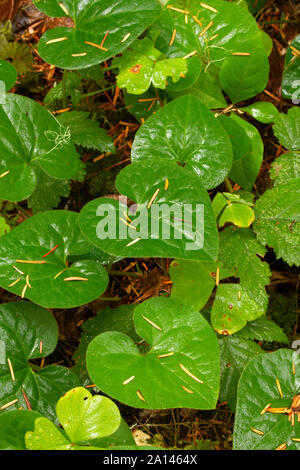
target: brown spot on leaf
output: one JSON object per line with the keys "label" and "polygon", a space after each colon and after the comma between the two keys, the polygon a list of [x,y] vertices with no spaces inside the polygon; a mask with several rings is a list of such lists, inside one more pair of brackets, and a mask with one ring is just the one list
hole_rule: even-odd
{"label": "brown spot on leaf", "polygon": [[131,68],[130,67],[130,72],[132,72],[132,73],[137,75],[138,74],[139,74],[142,67],[142,65],[138,64],[136,65]]}

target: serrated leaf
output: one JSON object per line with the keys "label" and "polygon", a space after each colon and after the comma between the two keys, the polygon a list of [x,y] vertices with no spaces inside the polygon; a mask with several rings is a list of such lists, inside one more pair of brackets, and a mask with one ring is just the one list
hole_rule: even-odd
{"label": "serrated leaf", "polygon": [[274,123],[273,130],[275,135],[279,140],[282,145],[287,149],[292,150],[300,150],[300,109],[294,106],[288,110],[287,114],[280,113],[276,119]]}
{"label": "serrated leaf", "polygon": [[[80,232],[78,224],[78,214],[64,210],[44,212],[36,215],[28,219],[8,234],[0,239],[0,286],[18,295],[22,293],[27,298],[42,306],[57,308],[69,308],[87,303],[99,297],[105,290],[109,279],[105,269],[95,260],[85,259],[69,263],[69,257],[76,255],[83,255],[91,250],[91,246]],[[74,277],[87,280],[63,281]],[[42,257],[55,247],[55,249],[48,257]],[[33,263],[26,263],[26,261],[37,261],[43,264]],[[29,286],[25,289],[26,281],[28,275]],[[18,283],[11,285],[17,278],[21,278]],[[13,266],[23,273],[18,272]]]}
{"label": "serrated leaf", "polygon": [[[93,339],[88,348],[87,355],[87,367],[92,380],[106,393],[124,403],[139,408],[172,408],[180,406],[201,409],[209,409],[214,408],[218,394],[219,372],[219,354],[217,340],[210,326],[198,312],[173,300],[161,297],[151,299],[137,306],[134,313],[136,331],[152,348],[142,356],[137,347],[129,337],[117,332],[110,332],[104,333]],[[165,393],[172,388],[172,394]],[[160,357],[165,354],[169,356]]]}
{"label": "serrated leaf", "polygon": [[181,58],[175,58],[160,60],[161,52],[155,48],[152,41],[148,38],[144,38],[134,42],[130,48],[124,52],[121,58],[117,57],[112,64],[120,69],[117,78],[117,83],[120,88],[126,88],[128,93],[137,94],[145,93],[149,88],[151,84],[162,89],[166,89],[166,81],[168,77],[172,77],[174,83],[180,79],[181,74],[187,73],[187,62]]}
{"label": "serrated leaf", "polygon": [[[62,4],[63,8],[59,7],[60,2],[55,0],[56,5],[54,7],[51,0],[45,0],[36,4],[43,11],[50,12],[56,16],[70,16],[74,23],[74,28],[59,27],[49,30],[42,36],[38,46],[39,53],[44,60],[59,67],[70,69],[79,69],[100,63],[122,52],[158,17],[161,12],[160,4],[155,0],[145,0],[141,3],[134,0],[87,0],[83,2],[79,0],[63,0]],[[59,38],[68,38],[60,42],[51,42]],[[101,44],[107,32],[109,32],[103,44]]]}
{"label": "serrated leaf", "polygon": [[11,227],[6,223],[6,219],[4,217],[0,216],[0,237],[1,237],[7,233],[11,230]]}
{"label": "serrated leaf", "polygon": [[[224,336],[219,339],[221,366],[220,397],[221,402],[226,401],[232,410],[235,410],[237,394],[237,387],[240,376],[245,367],[250,360],[257,355],[263,352],[259,346],[259,345],[254,342],[237,336],[240,332],[232,336]],[[239,331],[243,331],[246,327]]]}
{"label": "serrated leaf", "polygon": [[30,47],[27,44],[18,42],[8,42],[2,35],[0,45],[0,59],[5,60],[9,60],[12,64],[16,70],[18,75],[24,75],[32,69],[33,58]]}
{"label": "serrated leaf", "polygon": [[275,159],[271,166],[270,173],[271,178],[275,180],[274,184],[275,186],[287,183],[287,182],[296,178],[300,178],[300,152],[288,152]]}
{"label": "serrated leaf", "polygon": [[265,302],[263,304],[248,294],[248,289],[243,287],[239,284],[219,284],[211,313],[211,322],[213,327],[219,334],[230,335],[235,333],[240,330],[246,325],[248,321],[252,321],[265,313],[266,307]]}
{"label": "serrated leaf", "polygon": [[238,124],[244,128],[250,140],[250,150],[244,157],[237,161],[234,161],[229,175],[231,179],[240,185],[246,190],[251,191],[252,188],[260,170],[263,159],[264,146],[260,135],[257,129],[253,125],[237,116],[235,114],[231,114],[231,118],[235,120]]}
{"label": "serrated leaf", "polygon": [[[269,411],[261,414],[267,405],[272,409],[280,408],[291,409],[293,402],[297,395],[299,404],[300,382],[299,374],[300,366],[299,354],[290,350],[282,349],[271,353],[257,356],[245,368],[241,376],[238,387],[237,409],[234,432],[234,450],[272,450],[282,446],[288,450],[300,450],[300,442],[292,439],[299,439],[300,433],[300,424],[296,416],[293,424],[286,413],[276,413]],[[279,386],[282,392],[282,399],[280,394]],[[253,430],[257,430],[263,434],[259,434]]]}
{"label": "serrated leaf", "polygon": [[245,107],[241,108],[242,110],[246,112],[260,122],[266,124],[274,122],[277,117],[279,116],[279,112],[278,110],[272,103],[268,102],[257,102]]}
{"label": "serrated leaf", "polygon": [[253,321],[248,323],[245,327],[236,334],[239,338],[252,339],[261,341],[285,343],[290,343],[286,335],[280,327],[273,322],[269,320],[264,316],[263,316]]}
{"label": "serrated leaf", "polygon": [[242,286],[248,290],[248,294],[262,304],[266,306],[266,293],[264,287],[270,283],[271,272],[268,264],[262,261],[258,256],[263,257],[266,251],[264,247],[257,241],[253,233],[250,229],[236,229],[233,227],[227,227],[224,231],[220,233],[220,249],[219,258],[226,268],[235,272],[235,276],[239,278]]}
{"label": "serrated leaf", "polygon": [[300,62],[299,58],[300,46],[300,35],[298,35],[291,43],[287,50],[285,59],[284,70],[282,80],[282,97],[293,100],[293,104],[299,104],[300,96]]}
{"label": "serrated leaf", "polygon": [[256,232],[258,240],[263,244],[273,248],[278,258],[283,258],[289,265],[300,265],[300,254],[299,250],[300,238],[300,179],[298,178],[291,181],[287,184],[278,185],[264,193],[256,203],[255,208],[256,218],[254,224],[254,231]]}
{"label": "serrated leaf", "polygon": [[60,83],[55,82],[54,86],[48,92],[44,99],[44,103],[48,109],[58,109],[63,102],[64,96],[72,101],[72,102],[75,107],[78,102],[74,103],[74,99],[78,94],[79,90],[78,89],[82,81],[78,73],[69,71],[65,76],[64,89],[63,88],[63,81],[58,82]]}
{"label": "serrated leaf", "polygon": [[0,80],[4,82],[5,83],[6,91],[9,91],[15,83],[17,78],[17,73],[15,67],[9,62],[2,60],[0,60]]}
{"label": "serrated leaf", "polygon": [[25,433],[34,429],[34,423],[37,418],[40,417],[40,414],[36,412],[27,410],[14,410],[0,415],[0,450],[26,450],[25,439]]}
{"label": "serrated leaf", "polygon": [[144,161],[155,158],[170,160],[191,169],[200,176],[203,185],[208,189],[215,187],[222,182],[230,170],[232,162],[232,147],[228,136],[221,125],[206,106],[198,99],[190,95],[186,95],[174,100],[148,119],[146,123],[140,128],[135,137],[131,155],[133,162]]}
{"label": "serrated leaf", "polygon": [[[102,250],[113,255],[128,257],[166,257],[207,261],[214,261],[217,255],[218,247],[218,236],[210,200],[197,175],[171,162],[155,159],[129,165],[118,174],[116,184],[119,192],[138,204],[132,206],[133,212],[127,205],[126,199],[118,201],[108,198],[102,198],[91,201],[80,211],[80,225],[81,229],[91,243]],[[166,190],[166,181],[168,185]]]}
{"label": "serrated leaf", "polygon": [[69,389],[78,383],[76,376],[66,368],[59,366],[47,366],[36,373],[29,367],[28,360],[47,356],[53,351],[56,345],[58,336],[57,327],[54,317],[46,310],[31,303],[22,301],[4,304],[0,305],[0,321],[1,339],[5,344],[6,355],[4,364],[0,364],[0,401],[1,407],[17,398],[18,402],[3,410],[11,410],[22,406],[25,410],[27,407],[22,390],[26,393],[32,409],[52,419],[55,415],[55,406],[58,398]]}
{"label": "serrated leaf", "polygon": [[0,131],[1,140],[0,147],[1,160],[0,167],[1,175],[5,174],[0,180],[0,197],[12,201],[19,201],[29,197],[34,191],[36,184],[36,176],[33,166],[38,165],[48,174],[52,177],[60,179],[72,178],[79,169],[79,157],[74,146],[69,140],[68,133],[48,111],[36,102],[19,95],[8,94],[4,104],[0,105],[0,116],[2,124]]}
{"label": "serrated leaf", "polygon": [[28,199],[27,202],[28,208],[31,208],[34,214],[45,211],[50,210],[57,207],[60,203],[61,197],[68,197],[71,189],[71,182],[68,180],[60,180],[52,178],[43,171],[37,166],[35,166],[34,170],[37,177],[37,183],[34,191]]}
{"label": "serrated leaf", "polygon": [[106,130],[100,127],[98,123],[92,119],[89,118],[89,113],[82,111],[69,111],[61,114],[57,119],[65,128],[70,128],[72,141],[76,144],[86,148],[91,148],[106,152],[115,152],[115,147],[111,137],[109,137]]}

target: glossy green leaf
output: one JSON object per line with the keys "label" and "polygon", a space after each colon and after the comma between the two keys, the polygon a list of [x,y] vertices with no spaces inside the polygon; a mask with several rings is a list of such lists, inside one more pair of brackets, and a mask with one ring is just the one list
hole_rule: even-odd
{"label": "glossy green leaf", "polygon": [[[101,442],[101,438],[114,435],[120,426],[121,422],[120,412],[114,402],[108,398],[99,395],[93,396],[84,387],[77,387],[69,391],[62,397],[59,400],[56,407],[58,420],[64,429],[64,435],[52,422],[45,418],[40,418],[35,421],[35,428],[33,432],[27,432],[25,438],[27,448],[31,450],[95,450]],[[102,439],[102,444],[109,442]],[[115,442],[120,443],[116,439]]]}
{"label": "glossy green leaf", "polygon": [[223,212],[219,220],[219,227],[223,227],[227,223],[231,223],[239,227],[249,227],[254,220],[255,214],[252,208],[247,205],[240,203],[234,203],[228,205]]}
{"label": "glossy green leaf", "polygon": [[246,190],[251,191],[252,188],[260,170],[263,159],[264,146],[260,135],[257,129],[253,125],[232,113],[231,118],[235,120],[238,124],[244,128],[250,140],[250,150],[244,157],[237,161],[234,160],[229,177],[241,186]]}
{"label": "glossy green leaf", "polygon": [[284,70],[282,80],[282,96],[288,99],[292,99],[293,104],[299,104],[300,96],[300,63],[299,56],[296,51],[296,50],[300,51],[300,34],[292,41],[287,51],[285,59]]}
{"label": "glossy green leaf", "polygon": [[[23,301],[24,302],[13,302],[0,305],[0,321],[1,339],[5,345],[5,363],[0,365],[0,405],[2,406],[16,399],[19,401],[3,410],[11,410],[22,406],[25,410],[27,407],[22,389],[26,394],[33,409],[52,419],[55,415],[54,409],[58,398],[69,389],[77,384],[76,376],[66,368],[59,366],[50,366],[43,368],[38,372],[34,372],[29,366],[28,360],[48,356],[54,349],[57,342],[57,326],[53,316],[46,310],[31,303]],[[13,371],[12,377],[9,366],[9,360]]]}
{"label": "glossy green leaf", "polygon": [[[142,119],[145,120],[155,112],[157,112],[161,106],[159,102],[156,98],[155,93],[153,88],[150,88],[147,92],[140,95],[134,95],[126,92],[126,90],[123,90],[124,97],[126,106],[129,112],[136,118],[138,122],[142,122]],[[142,100],[148,100],[153,99],[150,101],[139,101]]]}
{"label": "glossy green leaf", "polygon": [[119,445],[122,451],[126,446],[136,446],[134,438],[132,432],[130,428],[124,419],[121,419],[121,423],[117,431],[110,435],[106,437],[94,439],[88,442],[94,447],[106,449],[107,448],[114,448]]}
{"label": "glossy green leaf", "polygon": [[0,450],[26,450],[25,439],[25,432],[34,430],[34,423],[37,418],[40,417],[39,413],[33,411],[25,410],[14,410],[0,415]]}
{"label": "glossy green leaf", "polygon": [[[300,392],[299,384],[300,358],[299,354],[290,350],[281,349],[274,352],[257,356],[245,368],[241,376],[238,387],[237,409],[234,432],[234,448],[246,450],[266,450],[275,449],[284,444],[287,450],[300,450],[300,423],[296,416],[293,424],[286,413],[279,413],[266,412],[261,414],[268,404],[272,408],[283,408],[290,409],[294,399]],[[263,435],[258,434],[252,430],[262,431]],[[278,387],[278,382],[282,392],[282,399]]]}
{"label": "glossy green leaf", "polygon": [[240,284],[247,290],[249,295],[263,305],[267,306],[267,302],[266,293],[264,287],[270,283],[271,272],[268,264],[259,258],[264,257],[266,250],[257,240],[253,233],[250,229],[237,229],[233,227],[227,227],[224,231],[220,233],[220,248],[219,259],[226,268],[234,272],[235,277],[240,278]]}
{"label": "glossy green leaf", "polygon": [[276,120],[275,120],[273,128],[275,136],[279,139],[280,143],[287,149],[292,150],[300,150],[300,108],[294,106],[288,110],[287,114],[280,113]]}
{"label": "glossy green leaf", "polygon": [[66,112],[58,116],[58,121],[66,128],[70,128],[71,132],[71,140],[76,144],[86,148],[91,148],[105,152],[115,152],[115,147],[111,137],[108,136],[107,131],[99,126],[99,123],[89,118],[89,113],[82,111],[72,111]]}
{"label": "glossy green leaf", "polygon": [[29,431],[25,434],[25,438],[26,448],[29,450],[72,450],[72,444],[62,433],[55,425],[55,424],[48,419],[43,417],[35,419],[35,427],[33,431]]}
{"label": "glossy green leaf", "polygon": [[296,178],[287,184],[281,184],[276,186],[272,189],[266,191],[257,202],[255,208],[256,218],[254,224],[254,231],[256,232],[258,240],[263,244],[273,248],[278,258],[282,258],[291,265],[295,264],[300,266],[300,255],[299,251],[300,237],[300,179]]}
{"label": "glossy green leaf", "polygon": [[275,186],[287,183],[287,182],[296,178],[300,178],[300,152],[288,152],[275,159],[271,166],[270,173],[271,178],[276,181],[274,183]]}
{"label": "glossy green leaf", "polygon": [[250,105],[246,107],[241,108],[242,110],[246,112],[260,122],[266,124],[274,122],[277,117],[279,116],[279,112],[277,108],[271,103],[270,102],[266,102],[260,101],[262,102],[257,102]]}
{"label": "glossy green leaf", "polygon": [[139,129],[134,140],[131,157],[134,162],[149,160],[155,158],[170,160],[194,170],[200,177],[205,188],[213,188],[222,182],[230,170],[232,162],[232,147],[227,134],[208,108],[198,99],[190,95],[185,95],[169,103],[148,119],[146,123]]}
{"label": "glossy green leaf", "polygon": [[150,345],[150,350],[141,356],[138,348],[130,338],[118,332],[110,332],[104,333],[93,339],[88,348],[87,355],[87,367],[92,380],[106,393],[122,402],[137,408],[169,408],[184,407],[202,409],[210,409],[215,407],[219,386],[219,354],[217,340],[210,326],[199,313],[191,307],[185,306],[171,299],[161,297],[151,299],[137,306],[134,313],[134,320],[137,333]]}
{"label": "glossy green leaf", "polygon": [[[91,246],[81,234],[78,224],[78,214],[62,210],[45,212],[36,215],[28,219],[0,240],[0,286],[18,295],[22,293],[27,298],[42,306],[56,308],[69,308],[87,303],[98,297],[105,291],[108,281],[108,276],[105,269],[96,261],[89,259],[85,259],[69,264],[69,257],[76,255],[83,255],[91,250]],[[63,281],[73,277],[78,277],[86,280]],[[43,256],[57,246],[56,250],[43,259]],[[38,261],[44,264],[26,263],[22,261]],[[30,285],[25,290],[27,274]],[[16,279],[21,279],[16,284],[11,285]]]}
{"label": "glossy green leaf", "polygon": [[252,341],[238,337],[235,335],[223,336],[219,340],[221,363],[220,399],[222,402],[226,401],[232,410],[235,410],[237,394],[237,387],[240,376],[247,363],[254,357],[263,352],[258,344]]}
{"label": "glossy green leaf", "polygon": [[[203,6],[196,0],[188,0],[184,4],[179,0],[168,1],[168,7],[178,8],[181,12],[169,8],[154,25],[152,29],[160,32],[156,46],[169,57],[184,57],[193,52],[197,53],[192,58],[197,58],[202,65],[205,72],[209,71],[212,66],[216,65],[221,72],[220,76],[223,89],[233,101],[238,101],[252,97],[264,89],[267,82],[269,69],[267,55],[260,31],[254,19],[247,9],[221,0],[209,0],[205,3],[209,8]],[[232,56],[232,53],[248,52],[249,56]],[[176,29],[176,36],[171,46],[169,46],[174,29]],[[202,33],[209,24],[210,26],[206,32]],[[185,22],[185,15],[182,11],[188,12]],[[184,82],[186,78],[182,78],[178,83]],[[195,73],[194,82],[198,79]]]}
{"label": "glossy green leaf", "polygon": [[119,331],[131,337],[135,341],[140,341],[140,337],[136,334],[133,319],[133,314],[135,305],[122,305],[114,309],[108,308],[108,307],[98,312],[97,316],[86,321],[82,326],[82,333],[79,346],[75,353],[74,358],[76,363],[72,370],[77,374],[81,381],[82,385],[90,384],[86,366],[86,354],[87,348],[92,339],[104,332],[109,331]]}
{"label": "glossy green leaf", "polygon": [[0,198],[15,201],[23,200],[32,194],[36,185],[36,176],[32,164],[38,164],[44,172],[55,178],[66,179],[74,177],[79,169],[79,157],[74,146],[70,141],[68,129],[62,127],[54,117],[44,108],[36,102],[19,95],[8,94],[4,104],[0,105],[0,117],[2,125],[0,131],[1,140],[0,147],[1,158],[0,169],[1,176],[0,183]]}
{"label": "glossy green leaf", "polygon": [[[158,0],[145,0],[141,3],[136,0],[65,0],[61,3],[64,8],[59,7],[60,1],[45,0],[35,4],[42,10],[55,16],[70,16],[74,23],[74,28],[59,27],[49,30],[43,35],[39,43],[38,49],[41,56],[44,60],[59,67],[70,69],[79,69],[100,63],[122,52],[159,16],[161,9]],[[60,38],[67,38],[62,41],[52,41]],[[101,44],[107,32],[109,32],[103,44]]]}
{"label": "glossy green leaf", "polygon": [[67,392],[57,403],[57,416],[60,423],[63,427],[71,442],[77,442],[109,436],[115,432],[120,427],[121,417],[118,408],[113,401],[108,398],[99,395],[93,396],[89,391],[82,387],[78,387]]}
{"label": "glossy green leaf", "polygon": [[233,162],[239,160],[244,157],[249,153],[251,143],[249,137],[244,128],[240,124],[240,120],[234,120],[231,116],[221,115],[218,118],[218,120],[222,125],[228,134],[230,138],[232,144],[233,150]]}
{"label": "glossy green leaf", "polygon": [[285,343],[290,343],[286,335],[280,327],[266,317],[262,316],[253,321],[248,323],[245,327],[236,334],[240,338],[253,339],[261,341]]}
{"label": "glossy green leaf", "polygon": [[248,290],[239,284],[220,284],[218,287],[211,314],[211,320],[213,328],[219,333],[222,334],[227,335],[235,333],[244,327],[247,323],[247,321],[252,321],[265,313],[265,306],[260,304],[260,303],[248,295]]}
{"label": "glossy green leaf", "polygon": [[187,260],[173,260],[170,266],[169,273],[172,283],[171,299],[172,298],[187,305],[193,305],[197,310],[201,310],[206,304],[216,284],[216,272],[219,267],[219,278],[223,279],[232,275],[217,263],[204,263]]}
{"label": "glossy green leaf", "polygon": [[[79,220],[81,229],[88,239],[100,249],[113,255],[128,257],[165,257],[211,261],[216,259],[218,248],[218,240],[217,231],[210,200],[200,181],[199,177],[192,172],[178,166],[174,163],[157,159],[129,165],[118,174],[116,184],[119,192],[138,204],[129,209],[125,200],[118,201],[108,198],[95,199],[87,204],[81,211]],[[165,191],[166,181],[169,185]]]}
{"label": "glossy green leaf", "polygon": [[10,90],[15,83],[17,78],[17,73],[15,68],[10,62],[2,60],[0,60],[0,80],[4,82],[6,89],[6,91]]}
{"label": "glossy green leaf", "polygon": [[117,79],[118,87],[127,89],[128,93],[137,94],[145,93],[149,88],[152,83],[156,88],[166,89],[166,81],[168,77],[172,77],[174,83],[180,79],[181,74],[187,73],[187,64],[186,60],[179,58],[164,59],[158,60],[161,56],[161,52],[155,48],[152,41],[148,38],[135,41],[129,49],[123,53],[121,58],[117,57],[112,64],[120,69]]}

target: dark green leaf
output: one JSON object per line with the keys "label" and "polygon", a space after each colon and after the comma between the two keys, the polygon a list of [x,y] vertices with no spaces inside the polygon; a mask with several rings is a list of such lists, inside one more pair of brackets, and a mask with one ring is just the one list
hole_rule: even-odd
{"label": "dark green leaf", "polygon": [[25,439],[25,432],[34,430],[34,423],[37,418],[40,417],[39,413],[33,411],[23,410],[14,410],[0,415],[0,450],[26,450]]}
{"label": "dark green leaf", "polygon": [[266,124],[270,123],[275,121],[279,114],[278,110],[272,103],[268,102],[257,102],[245,107],[241,108],[242,110],[247,112],[250,115],[260,122]]}
{"label": "dark green leaf", "polygon": [[275,120],[273,128],[275,136],[279,139],[280,143],[287,149],[292,150],[300,150],[300,108],[296,107],[291,107],[287,114],[280,113],[276,120]]}
{"label": "dark green leaf", "polygon": [[0,80],[4,82],[5,83],[6,91],[10,90],[15,83],[17,78],[17,74],[16,70],[12,64],[6,61],[2,60],[0,60]]}

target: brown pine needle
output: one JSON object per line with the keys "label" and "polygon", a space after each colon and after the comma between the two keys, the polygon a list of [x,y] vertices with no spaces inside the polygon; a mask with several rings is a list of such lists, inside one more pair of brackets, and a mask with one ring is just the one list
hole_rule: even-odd
{"label": "brown pine needle", "polygon": [[88,278],[78,277],[74,276],[72,277],[64,278],[64,281],[88,281]]}
{"label": "brown pine needle", "polygon": [[13,382],[15,381],[15,377],[14,372],[12,365],[12,364],[9,358],[7,358],[7,360],[11,376]]}
{"label": "brown pine needle", "polygon": [[194,392],[186,387],[182,385],[181,384],[182,389],[188,393],[190,394],[194,394]]}
{"label": "brown pine needle", "polygon": [[121,221],[126,225],[131,228],[135,230],[137,230],[135,226],[133,225],[132,225],[122,218],[120,218],[120,222]]}
{"label": "brown pine needle", "polygon": [[137,395],[141,401],[145,402],[145,399],[142,394],[138,389],[137,392],[136,390]]}
{"label": "brown pine needle", "polygon": [[280,383],[280,382],[278,378],[276,378],[276,385],[278,389],[279,393],[281,397],[282,399],[283,397],[282,389]]}
{"label": "brown pine needle", "polygon": [[67,16],[70,16],[68,11],[64,4],[61,2],[59,2],[59,5],[64,12]]}
{"label": "brown pine needle", "polygon": [[85,41],[85,45],[86,44],[99,49],[105,51],[106,51],[108,50],[100,45],[87,41]]}
{"label": "brown pine needle", "polygon": [[52,114],[60,114],[68,111],[72,108],[69,107],[67,108],[61,109],[56,111],[52,111]]}
{"label": "brown pine needle", "polygon": [[183,14],[189,14],[189,11],[181,9],[171,6],[167,6],[167,8],[172,10],[175,11],[179,12]]}
{"label": "brown pine needle", "polygon": [[121,41],[122,44],[124,42],[130,37],[131,33],[127,33],[123,38]]}
{"label": "brown pine needle", "polygon": [[141,240],[141,238],[137,238],[135,239],[126,245],[126,247],[128,247],[136,243],[140,240]]}
{"label": "brown pine needle", "polygon": [[107,31],[100,45],[103,49],[104,43],[105,42],[107,37],[109,33],[109,31]]}
{"label": "brown pine needle", "polygon": [[0,408],[0,410],[3,410],[13,405],[18,402],[18,399],[15,399],[7,403]]}
{"label": "brown pine needle", "polygon": [[26,283],[25,286],[24,286],[21,294],[21,298],[24,298],[27,288],[28,287]]}
{"label": "brown pine needle", "polygon": [[10,170],[6,171],[0,175],[0,178],[2,178],[9,174],[10,172]]}
{"label": "brown pine needle", "polygon": [[269,407],[270,408],[271,407],[271,403],[270,403],[266,405],[263,409],[260,414],[261,415],[265,414]]}
{"label": "brown pine needle", "polygon": [[146,98],[144,99],[138,99],[138,102],[149,102],[156,101],[159,99],[157,98]]}
{"label": "brown pine needle", "polygon": [[143,315],[142,314],[142,318],[152,326],[156,329],[160,331],[162,331],[162,328],[161,328],[149,319]]}
{"label": "brown pine needle", "polygon": [[153,203],[157,196],[160,190],[159,187],[154,193],[147,206],[147,209],[149,209]]}
{"label": "brown pine needle", "polygon": [[10,284],[9,283],[8,287],[12,287],[18,283],[21,279],[21,277],[17,279]]}
{"label": "brown pine needle", "polygon": [[24,389],[21,389],[22,391],[23,396],[28,410],[32,410],[32,407],[28,397]]}
{"label": "brown pine needle", "polygon": [[68,39],[68,37],[62,37],[54,39],[53,39],[46,42],[46,45],[60,42],[64,41]]}
{"label": "brown pine needle", "polygon": [[264,435],[264,432],[261,431],[252,427],[249,428],[255,433],[262,436]]}
{"label": "brown pine needle", "polygon": [[70,55],[73,57],[78,57],[85,56],[88,54],[85,52],[81,53],[76,53]]}
{"label": "brown pine needle", "polygon": [[285,443],[283,443],[274,450],[286,450],[287,446],[287,444]]}
{"label": "brown pine needle", "polygon": [[169,43],[169,46],[173,46],[172,45],[175,39],[176,35],[176,29],[174,29],[172,34],[171,39]]}
{"label": "brown pine needle", "polygon": [[66,269],[64,269],[62,270],[53,277],[53,279],[55,279],[59,277],[62,273],[66,271]]}
{"label": "brown pine needle", "polygon": [[251,56],[251,53],[241,52],[235,52],[231,54],[234,56]]}
{"label": "brown pine needle", "polygon": [[200,38],[212,27],[214,23],[213,22],[212,20],[203,30],[200,34],[199,37]]}
{"label": "brown pine needle", "polygon": [[134,375],[130,377],[122,382],[122,385],[126,385],[132,381],[135,377]]}
{"label": "brown pine needle", "polygon": [[300,55],[300,51],[298,49],[291,45],[290,48],[298,55]]}
{"label": "brown pine needle", "polygon": [[164,190],[167,190],[169,185],[169,180],[167,179],[165,179],[165,183]]}
{"label": "brown pine needle", "polygon": [[300,438],[292,438],[291,440],[296,442],[300,442]]}
{"label": "brown pine needle", "polygon": [[201,5],[202,7],[215,13],[219,13],[217,12],[219,11],[214,8],[204,3],[200,3],[200,7]]}
{"label": "brown pine needle", "polygon": [[296,371],[295,368],[295,364],[293,361],[292,367],[292,371],[295,376]]}
{"label": "brown pine needle", "polygon": [[27,287],[32,288],[32,287],[29,280],[29,275],[26,275],[26,283]]}
{"label": "brown pine needle", "polygon": [[172,356],[176,353],[173,352],[169,352],[171,353],[162,354],[157,356],[158,360],[159,359]]}
{"label": "brown pine needle", "polygon": [[203,384],[204,382],[197,377],[189,371],[186,367],[181,364],[179,364],[179,367],[189,376],[194,380],[198,382],[199,383]]}
{"label": "brown pine needle", "polygon": [[16,267],[14,266],[12,266],[19,274],[24,275],[24,272],[23,272]]}
{"label": "brown pine needle", "polygon": [[33,264],[45,264],[46,262],[47,261],[43,261],[37,260],[38,261],[32,260],[16,260],[17,263]]}
{"label": "brown pine needle", "polygon": [[41,339],[39,346],[39,351],[41,355],[43,351],[43,342]]}
{"label": "brown pine needle", "polygon": [[217,267],[216,274],[216,280],[215,278],[216,286],[220,285],[219,284],[220,278],[220,269],[221,268]]}
{"label": "brown pine needle", "polygon": [[187,59],[197,54],[197,51],[195,50],[191,52],[183,57],[183,59]]}

